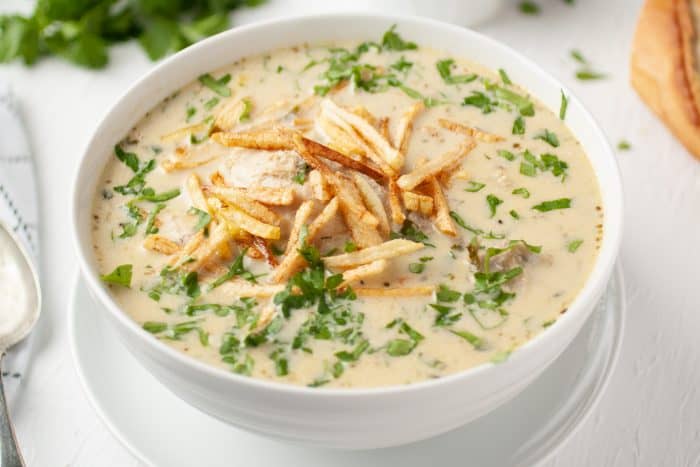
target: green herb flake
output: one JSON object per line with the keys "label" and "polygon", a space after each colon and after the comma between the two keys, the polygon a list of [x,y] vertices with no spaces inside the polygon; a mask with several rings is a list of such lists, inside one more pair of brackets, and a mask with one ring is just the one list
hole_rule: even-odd
{"label": "green herb flake", "polygon": [[383,49],[394,51],[416,50],[418,47],[416,43],[404,40],[400,36],[396,31],[396,25],[392,25],[390,29],[385,32],[383,36],[381,45]]}
{"label": "green herb flake", "polygon": [[212,97],[212,98],[208,100],[203,104],[205,109],[208,111],[212,110],[220,101],[220,99],[216,97]]}
{"label": "green herb flake", "polygon": [[484,344],[483,340],[479,337],[468,331],[449,330],[451,333],[462,338],[470,344],[477,350],[483,348]]}
{"label": "green herb flake", "polygon": [[554,210],[567,209],[571,207],[571,198],[561,198],[555,200],[545,201],[534,206],[531,208],[541,212],[546,212]]}
{"label": "green herb flake", "polygon": [[358,248],[356,244],[352,241],[348,240],[349,241],[346,241],[343,249],[346,253],[350,253],[356,251]]}
{"label": "green herb flake", "polygon": [[241,101],[243,105],[243,109],[240,115],[239,120],[241,122],[245,122],[250,121],[250,116],[252,108],[252,102],[249,98],[245,98]]}
{"label": "green herb flake", "polygon": [[497,207],[503,203],[503,200],[502,200],[494,195],[493,194],[489,194],[486,198],[487,203],[489,207],[490,212],[490,216],[492,219],[495,215],[497,210]]}
{"label": "green herb flake", "polygon": [[197,216],[197,222],[194,227],[194,233],[198,232],[203,229],[207,227],[211,221],[211,215],[207,212],[199,209],[195,207],[190,207],[187,212],[188,214]]}
{"label": "green herb flake", "polygon": [[388,342],[386,346],[386,352],[391,356],[396,357],[408,355],[415,348],[416,344],[414,341],[398,338],[400,339],[394,339]]}
{"label": "green herb flake", "polygon": [[561,121],[565,120],[567,110],[568,106],[569,98],[567,97],[562,89],[561,91],[560,89],[561,95],[561,99],[559,113],[559,117]]}
{"label": "green herb flake", "polygon": [[440,284],[436,293],[436,299],[441,302],[447,302],[449,303],[457,301],[460,297],[461,293],[452,289],[444,284]]}
{"label": "green herb flake", "polygon": [[522,187],[513,190],[511,194],[516,195],[523,197],[521,198],[527,199],[530,197],[530,193],[526,188]]}
{"label": "green herb flake", "polygon": [[498,150],[497,154],[501,157],[509,161],[513,161],[516,157],[513,153],[507,150],[506,150],[500,149],[502,150]]}
{"label": "green herb flake", "polygon": [[515,135],[521,135],[525,134],[525,124],[524,120],[522,116],[518,116],[514,121],[512,128],[512,134]]}
{"label": "green herb flake", "polygon": [[161,322],[149,321],[143,322],[142,328],[148,332],[153,334],[157,334],[162,332],[168,329],[167,323]]}
{"label": "green herb flake", "polygon": [[402,226],[399,232],[392,232],[391,238],[404,238],[416,242],[422,243],[426,246],[435,248],[435,245],[429,242],[430,238],[422,231],[418,228],[416,224],[411,221],[407,219]]}
{"label": "green herb flake", "polygon": [[526,0],[520,2],[518,6],[520,12],[524,14],[531,15],[538,15],[540,12],[540,6],[536,3],[532,1]]}
{"label": "green herb flake", "polygon": [[511,85],[512,83],[507,73],[504,69],[500,68],[499,69],[498,71],[502,81],[505,85]]}
{"label": "green herb flake", "polygon": [[145,230],[147,235],[159,233],[158,232],[159,229],[155,225],[156,216],[164,209],[166,205],[162,203],[158,203],[155,207],[150,213],[147,219]]}
{"label": "green herb flake", "polygon": [[518,220],[520,219],[520,215],[514,210],[510,210],[512,211],[509,211],[510,216],[514,219]]}
{"label": "green herb flake", "polygon": [[207,73],[199,76],[198,79],[200,83],[222,97],[231,97],[231,90],[227,85],[231,79],[231,75],[227,74],[218,79],[216,79]]}
{"label": "green herb flake", "polygon": [[195,107],[189,106],[188,106],[186,110],[186,122],[190,122],[190,121],[195,114],[197,113],[197,109]]}
{"label": "green herb flake", "polygon": [[554,147],[558,147],[560,144],[557,135],[553,132],[547,129],[544,129],[543,132],[535,136],[534,139],[538,139],[547,142],[550,146]]}
{"label": "green herb flake", "polygon": [[491,359],[492,364],[500,364],[505,362],[509,357],[512,352],[510,350],[507,350],[503,351],[499,351],[495,353],[494,354]]}
{"label": "green herb flake", "polygon": [[131,264],[124,264],[116,267],[111,273],[104,275],[100,276],[102,281],[109,284],[119,285],[125,287],[129,288],[131,286],[132,272],[132,268],[133,268]]}
{"label": "green herb flake", "polygon": [[482,92],[476,91],[472,91],[472,94],[469,96],[464,98],[462,104],[464,106],[473,106],[481,109],[482,113],[487,114],[491,112],[498,104],[496,101],[494,101],[487,95]]}
{"label": "green herb flake", "polygon": [[583,241],[582,239],[578,239],[572,241],[568,243],[567,248],[568,252],[573,253],[575,253],[579,248],[582,245]]}
{"label": "green herb flake", "polygon": [[466,222],[459,214],[454,211],[450,211],[450,217],[461,227],[476,235],[480,235],[483,234],[483,230],[473,227],[466,223]]}
{"label": "green herb flake", "polygon": [[477,192],[484,188],[486,184],[474,181],[469,181],[467,187],[463,190],[467,192],[473,192],[471,193]]}
{"label": "green herb flake", "polygon": [[450,84],[465,84],[473,81],[477,79],[477,75],[472,73],[464,75],[452,75],[452,67],[455,63],[454,59],[445,59],[437,62],[436,67],[440,75],[445,83]]}
{"label": "green herb flake", "polygon": [[600,80],[606,78],[606,75],[592,70],[584,69],[585,70],[580,70],[576,72],[576,78],[580,80],[585,81]]}
{"label": "green herb flake", "polygon": [[138,157],[135,153],[131,152],[125,152],[119,145],[115,145],[114,150],[116,157],[122,162],[126,165],[134,172],[138,172],[140,163]]}
{"label": "green herb flake", "polygon": [[631,145],[628,141],[624,140],[620,140],[617,145],[617,149],[620,151],[627,151],[631,149]]}
{"label": "green herb flake", "polygon": [[422,273],[425,269],[425,264],[420,262],[416,263],[409,263],[408,268],[411,273],[418,274]]}

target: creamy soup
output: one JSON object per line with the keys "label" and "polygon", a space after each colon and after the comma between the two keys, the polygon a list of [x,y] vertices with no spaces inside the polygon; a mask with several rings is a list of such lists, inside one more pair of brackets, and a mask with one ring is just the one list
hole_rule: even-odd
{"label": "creamy soup", "polygon": [[574,299],[589,275],[602,239],[603,213],[597,180],[581,146],[565,125],[566,96],[555,114],[508,78],[506,63],[497,73],[474,62],[412,43],[391,29],[376,42],[304,45],[239,60],[228,67],[201,76],[150,111],[114,149],[114,156],[104,169],[94,203],[94,248],[99,266],[116,302],[154,338],[210,365],[251,377],[313,387],[369,387],[412,383],[507,359],[511,352],[553,324]]}

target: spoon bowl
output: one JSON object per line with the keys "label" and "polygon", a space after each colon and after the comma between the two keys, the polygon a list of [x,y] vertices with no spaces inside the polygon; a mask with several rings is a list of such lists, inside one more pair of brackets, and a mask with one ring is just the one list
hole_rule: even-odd
{"label": "spoon bowl", "polygon": [[[26,251],[19,242],[18,238],[0,221],[0,370],[3,357],[8,350],[26,337],[31,331],[39,318],[41,307],[41,294],[38,276]],[[0,377],[0,466],[5,467],[22,467],[24,463],[18,447],[13,427],[8,413],[1,376]]]}

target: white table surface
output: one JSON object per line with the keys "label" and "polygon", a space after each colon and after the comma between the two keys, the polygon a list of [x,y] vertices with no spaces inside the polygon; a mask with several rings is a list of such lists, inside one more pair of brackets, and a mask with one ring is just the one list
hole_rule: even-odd
{"label": "white table surface", "polygon": [[[573,8],[561,1],[539,0],[545,11],[538,17],[523,16],[511,7],[500,18],[477,29],[520,50],[569,86],[593,112],[614,144],[623,137],[631,142],[633,150],[618,154],[625,184],[626,212],[622,257],[629,301],[628,326],[620,362],[605,396],[589,420],[547,465],[566,466],[700,466],[700,273],[700,161],[694,160],[645,107],[628,85],[628,53],[640,1],[578,0]],[[70,239],[69,204],[73,174],[81,152],[97,122],[127,86],[153,66],[133,44],[114,48],[108,70],[94,72],[78,69],[56,60],[45,60],[30,70],[18,65],[0,66],[0,80],[9,81],[21,99],[38,167],[42,220],[42,263],[45,306],[32,365],[14,413],[19,438],[30,466],[131,466],[139,464],[108,431],[90,407],[77,378],[67,341],[66,306],[77,265]],[[577,47],[600,69],[610,74],[609,80],[580,83],[573,78],[574,66],[567,53]],[[289,466],[303,464],[303,459],[289,459]],[[464,459],[455,460],[455,465],[464,465]],[[13,2],[26,7],[26,0]]]}

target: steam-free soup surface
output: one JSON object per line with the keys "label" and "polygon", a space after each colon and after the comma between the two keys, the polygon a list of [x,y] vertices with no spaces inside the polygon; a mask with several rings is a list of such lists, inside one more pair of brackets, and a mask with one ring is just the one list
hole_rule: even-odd
{"label": "steam-free soup surface", "polygon": [[565,125],[565,101],[555,114],[510,80],[505,62],[501,72],[410,42],[392,29],[377,42],[304,45],[241,60],[185,86],[146,115],[118,145],[102,176],[94,204],[94,249],[103,278],[122,309],[156,339],[210,365],[251,377],[315,387],[366,387],[405,384],[444,376],[488,362],[501,363],[517,348],[555,323],[575,298],[593,266],[602,237],[603,214],[597,182],[583,149]]}

